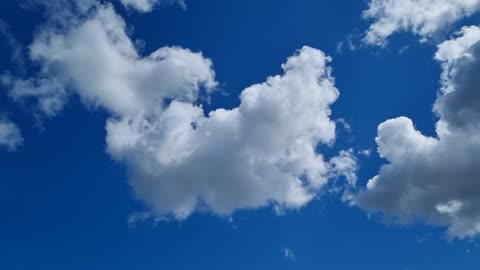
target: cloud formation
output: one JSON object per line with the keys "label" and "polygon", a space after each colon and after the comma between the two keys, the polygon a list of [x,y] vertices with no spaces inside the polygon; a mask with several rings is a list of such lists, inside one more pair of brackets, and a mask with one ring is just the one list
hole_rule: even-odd
{"label": "cloud formation", "polygon": [[5,148],[9,151],[13,151],[23,144],[23,138],[20,131],[16,125],[12,122],[4,117],[0,117],[0,147],[4,147]]}
{"label": "cloud formation", "polygon": [[330,60],[320,51],[309,47],[305,47],[282,65],[285,74],[267,78],[267,82],[247,87],[240,96],[241,105],[231,110],[217,109],[206,116],[201,107],[189,103],[174,101],[161,113],[149,119],[139,118],[111,119],[107,126],[107,142],[109,151],[114,157],[127,163],[131,172],[131,184],[138,198],[146,202],[156,216],[172,214],[179,219],[183,219],[195,211],[209,211],[221,215],[228,215],[238,209],[255,208],[273,204],[280,208],[299,208],[311,200],[327,182],[328,178],[344,175],[352,176],[356,169],[354,160],[350,152],[344,152],[329,163],[315,150],[318,144],[334,143],[335,135],[335,124],[330,118],[330,106],[339,96],[326,63]]}
{"label": "cloud formation", "polygon": [[453,24],[461,19],[472,15],[480,10],[480,0],[371,0],[368,8],[363,14],[364,18],[374,20],[366,33],[364,40],[367,44],[383,46],[386,45],[388,37],[397,32],[405,31],[409,31],[419,36],[423,41],[431,38],[442,31],[447,30]]}
{"label": "cloud formation", "polygon": [[126,23],[115,11],[111,4],[96,4],[81,18],[48,25],[37,34],[29,49],[29,58],[41,67],[36,77],[27,78],[4,76],[3,82],[10,87],[9,96],[19,102],[32,102],[38,111],[50,117],[57,115],[70,98],[77,96],[89,107],[104,109],[111,115],[106,124],[108,154],[127,165],[134,194],[146,205],[146,215],[156,217],[170,216],[181,220],[198,211],[207,211],[224,217],[239,209],[255,208],[273,205],[278,209],[299,208],[314,198],[329,179],[344,177],[353,185],[356,180],[356,162],[351,150],[342,151],[328,162],[317,150],[318,144],[333,144],[335,139],[335,122],[330,119],[330,106],[339,96],[328,65],[330,58],[318,49],[304,47],[282,65],[285,74],[267,78],[266,82],[250,86],[241,93],[239,106],[233,109],[219,109],[206,113],[199,103],[199,97],[210,94],[217,86],[211,60],[198,53],[179,47],[163,47],[146,56],[139,55],[126,31]]}
{"label": "cloud formation", "polygon": [[404,117],[388,120],[379,126],[376,140],[379,154],[390,163],[381,167],[380,173],[368,182],[366,189],[353,196],[353,202],[359,206],[373,212],[382,212],[387,216],[406,220],[418,218],[432,224],[448,226],[449,236],[462,238],[479,235],[480,231],[480,150],[480,76],[480,28],[472,26],[463,28],[456,37],[439,45],[435,58],[441,62],[443,70],[442,79],[442,88],[434,106],[434,111],[439,117],[436,127],[437,137],[429,137],[416,130],[411,119]]}

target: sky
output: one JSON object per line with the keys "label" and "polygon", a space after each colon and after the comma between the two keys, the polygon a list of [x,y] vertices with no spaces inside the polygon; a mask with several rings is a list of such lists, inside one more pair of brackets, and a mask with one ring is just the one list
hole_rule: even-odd
{"label": "sky", "polygon": [[480,0],[337,0],[259,1],[183,0],[0,0],[0,269],[32,269],[306,269],[477,269],[479,263],[480,207],[480,76]]}

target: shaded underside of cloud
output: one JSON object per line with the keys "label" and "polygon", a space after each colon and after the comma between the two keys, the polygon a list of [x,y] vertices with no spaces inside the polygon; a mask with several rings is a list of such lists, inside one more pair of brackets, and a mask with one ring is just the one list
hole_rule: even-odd
{"label": "shaded underside of cloud", "polygon": [[136,10],[140,12],[149,12],[153,10],[156,5],[168,5],[175,4],[180,6],[181,7],[185,7],[186,5],[184,1],[185,0],[119,0],[125,7],[130,8]]}
{"label": "shaded underside of cloud", "polygon": [[442,88],[434,105],[434,111],[439,117],[436,127],[437,137],[429,137],[416,130],[411,119],[404,117],[391,119],[381,124],[378,129],[377,141],[379,154],[390,163],[381,167],[380,173],[368,182],[367,189],[355,195],[353,199],[354,203],[370,211],[383,213],[388,216],[408,220],[420,218],[429,223],[448,226],[450,236],[462,238],[479,235],[480,229],[480,158],[480,75],[480,29],[475,26],[463,28],[454,38],[439,45],[436,58],[443,66]]}

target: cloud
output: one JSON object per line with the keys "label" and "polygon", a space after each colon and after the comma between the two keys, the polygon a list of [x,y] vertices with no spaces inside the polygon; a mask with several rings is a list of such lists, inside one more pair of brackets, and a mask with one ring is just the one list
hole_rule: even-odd
{"label": "cloud", "polygon": [[316,152],[316,145],[323,143],[333,143],[335,136],[335,124],[331,119],[329,106],[338,98],[338,91],[335,87],[326,63],[330,60],[320,51],[309,47],[305,47],[283,64],[284,74],[268,78],[266,82],[248,87],[240,96],[241,104],[232,110],[220,109],[211,112],[206,116],[202,108],[189,103],[174,101],[161,113],[150,119],[111,119],[107,126],[107,143],[109,151],[114,157],[127,163],[131,173],[131,185],[138,198],[146,202],[153,216],[173,215],[177,219],[184,219],[196,211],[209,211],[219,215],[226,216],[239,209],[257,208],[272,205],[285,209],[301,207],[310,201],[327,182],[330,174],[351,176],[355,162],[350,152],[343,152],[331,162],[325,161],[322,155]]}
{"label": "cloud", "polygon": [[186,7],[184,0],[119,0],[125,7],[129,8],[134,9],[140,12],[151,12],[155,6],[155,5],[164,4],[176,4],[182,7]]}
{"label": "cloud", "polygon": [[12,34],[10,31],[9,26],[6,22],[0,20],[0,36],[1,42],[4,42],[9,48],[11,50],[10,54],[11,54],[10,58],[11,62],[15,64],[21,70],[23,70],[25,66],[23,52],[23,48],[19,42],[17,40]]}
{"label": "cloud", "polygon": [[66,103],[69,92],[77,95],[87,104],[92,107],[102,107],[119,116],[134,116],[154,113],[155,110],[160,110],[164,99],[180,99],[186,101],[195,101],[202,86],[209,91],[216,86],[211,61],[200,54],[178,47],[163,47],[146,57],[141,57],[137,52],[131,40],[125,32],[125,23],[121,17],[114,12],[112,5],[100,6],[88,19],[75,23],[66,34],[59,34],[56,27],[48,27],[39,33],[30,47],[30,59],[41,64],[41,71],[36,78],[23,79],[4,76],[4,83],[10,86],[9,96],[18,101],[36,100],[38,108],[48,116],[52,116],[59,112]]}
{"label": "cloud", "polygon": [[472,15],[480,10],[480,0],[380,0],[370,0],[369,7],[363,14],[364,18],[374,20],[366,33],[364,40],[367,44],[385,46],[387,42],[388,37],[397,32],[405,31],[409,31],[419,36],[423,40],[429,39],[443,31],[448,29],[452,24],[461,19]]}
{"label": "cloud", "polygon": [[370,157],[372,153],[373,152],[369,149],[363,149],[365,150],[361,150],[357,151],[358,154],[363,156],[366,157]]}
{"label": "cloud", "polygon": [[351,150],[342,151],[328,162],[317,150],[319,144],[333,144],[335,140],[335,122],[330,119],[330,106],[339,96],[328,63],[331,59],[318,49],[304,47],[288,59],[282,66],[284,74],[267,78],[266,82],[250,86],[241,93],[239,106],[232,109],[219,109],[206,113],[198,101],[202,95],[208,96],[217,86],[211,60],[198,53],[179,47],[163,47],[146,56],[140,56],[126,31],[126,23],[115,11],[111,4],[96,4],[86,14],[72,20],[46,24],[38,33],[29,48],[29,58],[41,68],[36,77],[20,78],[6,74],[2,81],[10,87],[9,96],[19,102],[35,103],[38,111],[50,117],[58,114],[70,98],[77,96],[90,108],[99,108],[108,112],[110,116],[106,125],[108,154],[127,165],[132,189],[137,199],[145,203],[146,209],[143,215],[156,218],[171,217],[182,220],[195,212],[207,211],[225,217],[237,210],[273,206],[277,209],[296,209],[311,201],[329,180],[344,177],[353,185],[356,180],[356,161]]}
{"label": "cloud", "polygon": [[387,216],[405,220],[419,218],[431,224],[448,226],[449,236],[461,238],[475,236],[480,233],[480,152],[480,80],[478,75],[480,71],[480,28],[473,26],[463,28],[456,37],[439,45],[435,58],[443,64],[442,87],[434,106],[434,111],[439,117],[436,127],[437,137],[429,137],[416,130],[411,119],[404,117],[388,120],[379,126],[376,140],[379,154],[390,163],[381,167],[380,172],[368,182],[366,189],[353,196],[353,202],[359,206],[373,212],[382,212]]}
{"label": "cloud", "polygon": [[283,254],[286,259],[291,261],[295,261],[296,259],[294,252],[289,248],[284,248],[283,250]]}
{"label": "cloud", "polygon": [[20,131],[16,125],[12,122],[4,117],[0,117],[0,147],[4,147],[5,148],[9,151],[14,151],[20,146],[23,144],[23,138]]}

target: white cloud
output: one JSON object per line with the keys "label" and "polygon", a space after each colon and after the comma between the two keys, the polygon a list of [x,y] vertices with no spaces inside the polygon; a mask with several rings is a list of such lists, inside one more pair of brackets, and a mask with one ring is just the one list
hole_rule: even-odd
{"label": "white cloud", "polygon": [[137,198],[145,203],[147,209],[145,214],[157,218],[172,216],[180,220],[197,211],[208,211],[220,215],[229,215],[236,210],[274,205],[278,209],[299,208],[314,198],[328,179],[344,176],[351,184],[355,181],[356,162],[351,151],[343,151],[329,162],[316,151],[318,144],[333,144],[335,139],[335,122],[330,119],[330,106],[339,96],[327,63],[331,60],[323,52],[309,47],[304,47],[283,65],[284,74],[268,78],[266,82],[249,87],[242,92],[239,107],[232,109],[218,109],[205,115],[203,108],[197,104],[202,91],[209,93],[214,90],[217,84],[211,61],[198,53],[178,47],[163,47],[145,57],[140,56],[125,30],[126,24],[110,4],[93,6],[84,19],[75,19],[68,23],[47,24],[35,38],[30,47],[29,57],[42,68],[35,78],[21,79],[4,75],[4,83],[10,86],[9,96],[18,101],[38,101],[37,109],[50,116],[57,114],[70,96],[78,96],[87,106],[105,109],[111,116],[107,123],[107,150],[116,159],[126,163],[130,174],[130,183]]}
{"label": "white cloud", "polygon": [[434,110],[440,118],[436,125],[437,137],[425,136],[415,129],[412,120],[404,117],[389,120],[379,125],[377,141],[379,154],[390,163],[381,167],[380,173],[369,181],[367,189],[353,196],[354,203],[370,211],[380,211],[386,215],[402,219],[421,218],[429,223],[448,226],[450,236],[463,238],[478,235],[480,231],[480,151],[480,76],[480,29],[476,27],[465,27],[455,38],[439,45],[436,57],[443,65],[442,88],[434,106]]}
{"label": "white cloud", "polygon": [[172,215],[181,220],[196,211],[207,211],[226,216],[239,209],[263,207],[273,204],[280,208],[298,208],[310,201],[330,178],[345,175],[353,182],[356,164],[349,151],[343,152],[331,162],[326,162],[321,154],[315,152],[318,143],[332,143],[335,138],[335,123],[330,120],[330,105],[337,99],[338,93],[326,63],[330,60],[320,50],[305,47],[283,65],[284,75],[271,77],[264,83],[251,86],[242,92],[240,106],[230,110],[218,109],[205,116],[202,108],[185,102],[174,101],[161,113],[149,119],[111,119],[107,126],[107,142],[109,151],[114,157],[127,163],[131,173],[131,184],[138,198],[146,202],[153,216]]}
{"label": "white cloud", "polygon": [[480,0],[370,0],[369,7],[363,14],[364,18],[374,20],[366,34],[364,41],[368,44],[384,46],[386,44],[388,37],[397,32],[405,31],[409,31],[421,37],[422,40],[429,39],[442,31],[446,30],[457,21],[461,19],[472,15],[480,10]]}
{"label": "white cloud", "polygon": [[117,15],[111,5],[99,7],[96,12],[87,19],[74,25],[67,34],[59,34],[56,28],[50,27],[38,34],[30,48],[30,56],[32,60],[41,63],[42,71],[38,78],[25,80],[12,78],[4,79],[11,87],[9,94],[12,98],[19,101],[31,98],[38,100],[39,108],[50,117],[58,112],[66,102],[67,92],[74,92],[86,103],[95,107],[100,106],[117,115],[134,115],[149,114],[161,109],[164,98],[180,99],[186,101],[195,101],[201,88],[212,89],[216,86],[211,61],[200,54],[178,47],[163,47],[143,59],[137,52],[132,42],[125,32],[125,23],[121,17]]}
{"label": "white cloud", "polygon": [[181,7],[185,7],[185,3],[184,0],[119,0],[125,7],[134,9],[140,12],[148,12],[152,11],[155,6],[155,5],[164,4],[177,4],[181,6]]}
{"label": "white cloud", "polygon": [[363,149],[365,150],[361,150],[357,151],[357,153],[366,157],[370,157],[372,153],[372,150],[368,149]]}
{"label": "white cloud", "polygon": [[286,259],[293,261],[297,260],[296,259],[294,252],[289,248],[284,248],[283,250],[283,254]]}
{"label": "white cloud", "polygon": [[14,123],[3,117],[0,117],[0,147],[3,147],[10,151],[13,151],[23,144],[23,138],[20,131],[16,125]]}

